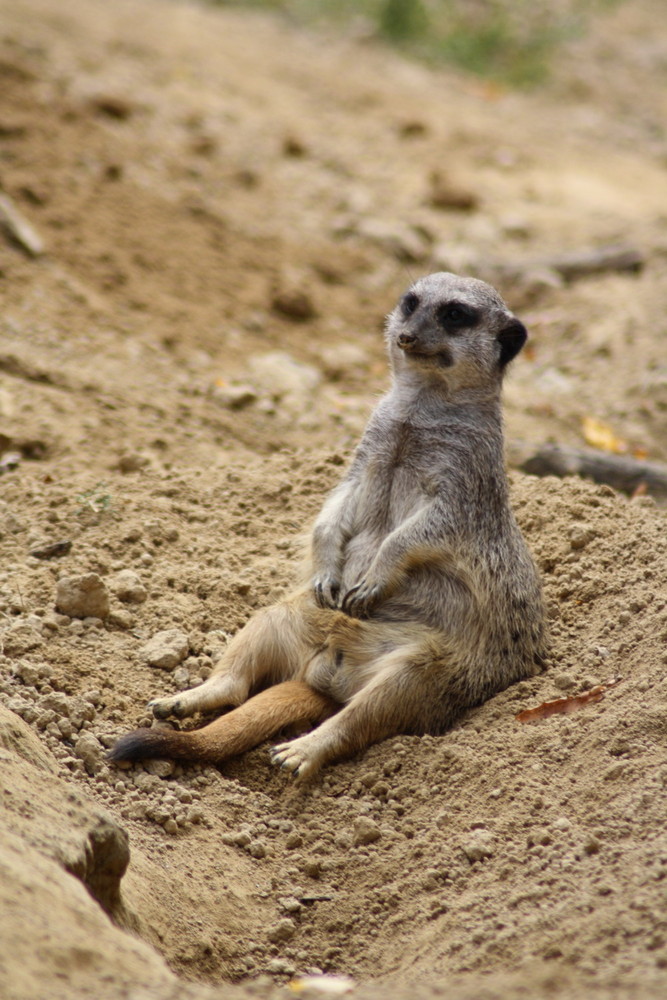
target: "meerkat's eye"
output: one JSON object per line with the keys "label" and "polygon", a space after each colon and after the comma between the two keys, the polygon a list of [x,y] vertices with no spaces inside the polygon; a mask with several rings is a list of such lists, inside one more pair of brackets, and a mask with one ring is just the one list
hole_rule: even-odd
{"label": "meerkat's eye", "polygon": [[439,307],[436,314],[439,325],[449,334],[457,334],[463,330],[474,327],[479,320],[479,315],[476,309],[462,303],[456,302],[449,302]]}
{"label": "meerkat's eye", "polygon": [[419,304],[419,297],[413,292],[408,292],[402,297],[400,304],[401,311],[404,317],[409,317],[415,312]]}

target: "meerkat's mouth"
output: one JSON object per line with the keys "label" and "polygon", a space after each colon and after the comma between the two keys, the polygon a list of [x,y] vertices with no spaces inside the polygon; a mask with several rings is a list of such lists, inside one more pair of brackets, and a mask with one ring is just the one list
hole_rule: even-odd
{"label": "meerkat's mouth", "polygon": [[454,360],[450,351],[446,349],[436,352],[422,352],[411,349],[406,349],[402,347],[403,352],[407,357],[432,366],[443,367],[450,367],[454,364]]}

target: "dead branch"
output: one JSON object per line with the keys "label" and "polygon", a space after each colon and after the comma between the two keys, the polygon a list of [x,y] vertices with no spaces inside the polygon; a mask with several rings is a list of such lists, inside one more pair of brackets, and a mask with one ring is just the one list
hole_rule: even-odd
{"label": "dead branch", "polygon": [[523,452],[521,459],[513,463],[524,472],[539,476],[554,475],[562,477],[575,475],[609,485],[618,490],[631,495],[638,491],[644,490],[655,497],[667,498],[667,465],[599,451],[588,448],[573,448],[555,444],[545,443],[532,453],[526,456],[526,445],[514,444],[510,452],[517,456]]}

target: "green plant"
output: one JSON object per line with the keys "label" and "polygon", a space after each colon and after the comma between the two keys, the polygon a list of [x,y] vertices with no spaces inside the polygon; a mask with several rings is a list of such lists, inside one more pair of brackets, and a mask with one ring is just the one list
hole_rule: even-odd
{"label": "green plant", "polygon": [[428,30],[429,20],[424,6],[420,0],[384,0],[378,15],[379,29],[381,34],[389,40],[399,43],[423,37]]}
{"label": "green plant", "polygon": [[84,510],[88,509],[96,513],[106,512],[112,510],[112,498],[110,493],[106,492],[107,484],[104,482],[98,482],[93,487],[77,496],[76,500],[80,507]]}
{"label": "green plant", "polygon": [[347,25],[364,23],[370,31],[420,59],[433,63],[448,62],[475,74],[517,86],[536,85],[548,76],[550,60],[556,48],[573,35],[581,33],[590,14],[618,4],[622,0],[562,0],[557,4],[544,0],[212,0],[212,2],[255,8],[262,7],[281,13],[297,23]]}

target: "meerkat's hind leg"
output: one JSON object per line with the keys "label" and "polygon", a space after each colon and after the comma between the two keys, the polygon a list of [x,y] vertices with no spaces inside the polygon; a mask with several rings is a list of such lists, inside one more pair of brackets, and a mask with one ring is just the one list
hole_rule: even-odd
{"label": "meerkat's hind leg", "polygon": [[310,657],[327,617],[300,593],[291,598],[260,611],[248,623],[230,642],[209,678],[201,684],[186,691],[152,700],[148,706],[157,718],[165,718],[170,715],[181,717],[242,704],[251,693],[267,683],[272,684],[293,678]]}
{"label": "meerkat's hind leg", "polygon": [[324,764],[359,751],[372,744],[390,736],[420,728],[424,702],[429,696],[418,675],[420,661],[424,659],[424,648],[420,643],[415,643],[395,650],[379,658],[375,665],[377,672],[369,682],[359,690],[341,711],[304,736],[275,746],[271,751],[272,762],[293,773],[301,781],[316,773]]}
{"label": "meerkat's hind leg", "polygon": [[193,688],[168,696],[152,699],[147,706],[156,718],[163,719],[171,715],[181,718],[200,712],[213,711],[220,708],[240,705],[248,695],[248,687],[229,673],[219,673],[215,672],[206,680]]}

